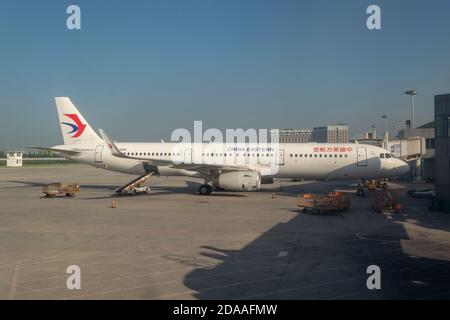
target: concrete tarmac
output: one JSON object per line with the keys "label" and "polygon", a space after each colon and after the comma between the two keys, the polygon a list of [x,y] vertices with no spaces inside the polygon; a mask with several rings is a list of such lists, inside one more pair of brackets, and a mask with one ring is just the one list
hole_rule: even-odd
{"label": "concrete tarmac", "polygon": [[[405,192],[408,185],[394,183],[390,186],[404,207],[404,214],[384,215],[376,213],[371,209],[372,195],[362,198],[352,196],[352,206],[349,212],[332,214],[305,214],[296,210],[297,193],[310,192],[324,193],[336,189],[349,188],[349,182],[277,181],[257,192],[216,192],[209,196],[196,195],[201,181],[180,177],[154,177],[150,179],[151,193],[128,198],[112,196],[113,190],[134,177],[80,165],[11,168],[0,167],[0,299],[300,299],[450,299],[450,214],[428,212],[426,201],[407,198]],[[42,185],[50,182],[79,183],[82,189],[75,198],[42,198]],[[81,271],[81,290],[69,290],[65,284],[69,276],[66,272],[69,265],[78,265]],[[369,276],[366,272],[369,265],[378,265],[381,271],[381,290],[369,290],[366,283]],[[114,198],[117,208],[109,208]]]}

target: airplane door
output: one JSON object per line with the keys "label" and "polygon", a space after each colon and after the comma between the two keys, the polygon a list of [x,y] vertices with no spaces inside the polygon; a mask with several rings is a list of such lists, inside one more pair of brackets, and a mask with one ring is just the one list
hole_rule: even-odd
{"label": "airplane door", "polygon": [[104,146],[105,145],[100,145],[96,146],[94,154],[94,161],[97,163],[101,163],[102,161],[102,153]]}
{"label": "airplane door", "polygon": [[191,164],[192,162],[192,149],[185,149],[184,154],[184,163]]}
{"label": "airplane door", "polygon": [[367,166],[367,148],[365,147],[357,147],[357,166]]}
{"label": "airplane door", "polygon": [[284,149],[279,149],[277,152],[276,165],[284,165]]}

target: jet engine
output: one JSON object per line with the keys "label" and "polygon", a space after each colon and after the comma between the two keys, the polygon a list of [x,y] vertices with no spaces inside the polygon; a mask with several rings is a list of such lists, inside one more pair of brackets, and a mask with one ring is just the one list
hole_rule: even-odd
{"label": "jet engine", "polygon": [[246,170],[248,171],[236,171],[223,173],[219,173],[213,176],[212,183],[215,187],[220,188],[225,190],[236,191],[246,191],[259,190],[261,183],[261,177],[258,172],[254,171]]}
{"label": "jet engine", "polygon": [[261,184],[273,184],[275,182],[275,178],[273,177],[268,176],[265,176],[261,177]]}

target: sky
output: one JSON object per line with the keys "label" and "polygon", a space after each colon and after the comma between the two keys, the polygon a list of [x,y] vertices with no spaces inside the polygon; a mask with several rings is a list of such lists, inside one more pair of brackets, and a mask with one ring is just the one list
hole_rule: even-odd
{"label": "sky", "polygon": [[[375,124],[380,132],[383,128],[382,114],[388,115],[390,135],[395,135],[400,125],[410,118],[410,100],[402,91],[412,88],[419,91],[416,101],[416,123],[420,125],[434,119],[433,97],[437,94],[450,93],[450,1],[446,0],[369,0],[326,1],[322,0],[177,0],[116,1],[112,0],[68,1],[60,0],[46,1],[0,0],[0,151],[32,145],[47,146],[63,144],[54,102],[54,96],[69,96],[92,126],[103,129],[117,141],[151,141],[168,140],[173,130],[179,128],[193,129],[193,120],[203,120],[203,128],[308,128],[325,124],[348,123],[353,137]],[[71,3],[81,7],[81,30],[68,30],[66,26],[66,9]],[[381,7],[381,30],[370,30],[366,27],[367,7],[373,3]]]}

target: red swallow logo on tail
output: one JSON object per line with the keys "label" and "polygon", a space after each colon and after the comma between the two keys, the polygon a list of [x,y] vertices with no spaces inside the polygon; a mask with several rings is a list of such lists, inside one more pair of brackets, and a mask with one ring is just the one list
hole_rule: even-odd
{"label": "red swallow logo on tail", "polygon": [[81,136],[81,135],[84,131],[86,127],[86,124],[83,124],[79,118],[77,114],[63,114],[68,117],[76,123],[72,124],[74,123],[63,122],[61,123],[70,126],[72,129],[72,131],[67,132],[68,134],[75,133],[72,137],[72,138],[76,138]]}

